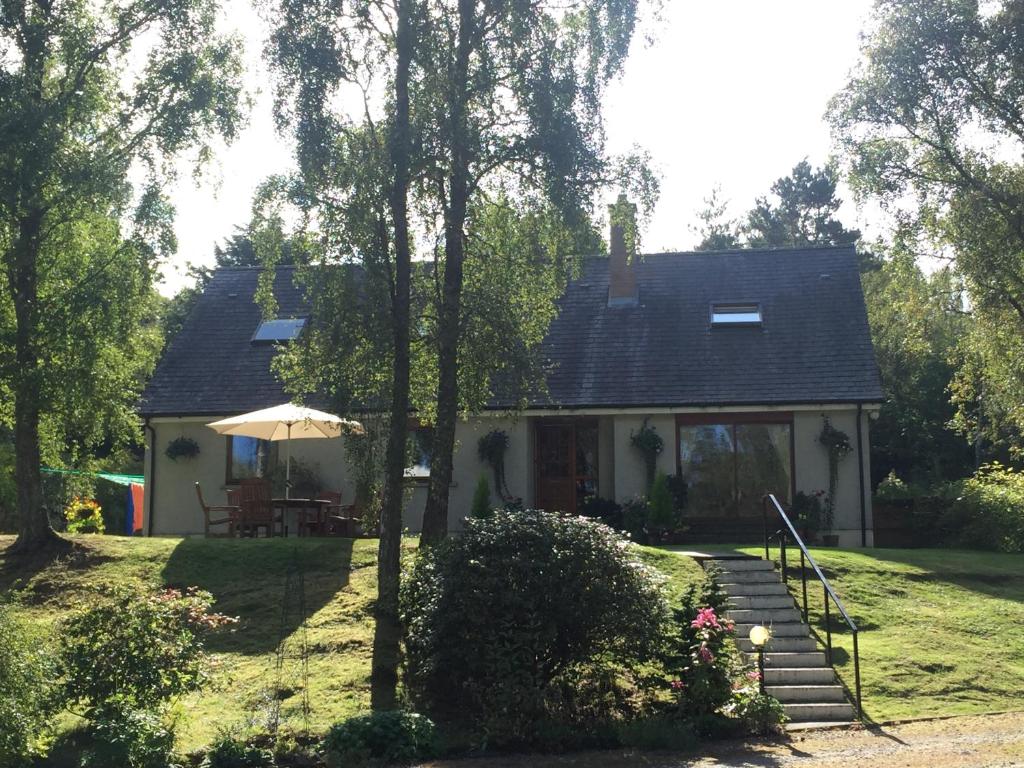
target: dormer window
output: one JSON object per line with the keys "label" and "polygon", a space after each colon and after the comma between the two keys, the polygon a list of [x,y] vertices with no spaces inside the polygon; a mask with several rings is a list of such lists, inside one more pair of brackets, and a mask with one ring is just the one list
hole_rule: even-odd
{"label": "dormer window", "polygon": [[762,317],[760,305],[756,303],[714,303],[711,307],[711,320],[712,326],[757,326],[762,324]]}
{"label": "dormer window", "polygon": [[260,323],[252,339],[252,343],[256,344],[263,343],[288,342],[292,341],[298,337],[306,323],[306,318],[290,318],[280,319],[265,320]]}

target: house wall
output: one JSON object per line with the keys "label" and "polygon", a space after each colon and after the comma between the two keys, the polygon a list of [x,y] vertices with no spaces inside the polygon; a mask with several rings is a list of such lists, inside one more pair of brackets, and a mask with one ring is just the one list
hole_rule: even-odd
{"label": "house wall", "polygon": [[[202,517],[192,484],[199,480],[209,504],[225,504],[226,439],[204,426],[217,417],[152,421],[156,434],[156,511],[151,532],[155,535],[193,535],[202,533]],[[490,429],[504,429],[510,436],[505,468],[509,490],[529,507],[534,504],[533,417],[525,415],[515,418],[486,415],[458,421],[449,514],[450,530],[460,530],[462,518],[468,514],[478,477],[485,472],[493,487],[490,470],[477,456],[477,440]],[[642,426],[645,415],[619,412],[599,415],[599,487],[601,495],[623,503],[645,492],[642,455],[630,445],[630,436]],[[807,492],[828,489],[828,456],[818,440],[825,412],[856,446],[856,408],[794,411],[793,430],[796,490]],[[340,490],[346,502],[354,498],[352,474],[344,459],[343,439],[293,441],[292,456],[316,466],[326,488]],[[840,463],[834,533],[839,534],[841,546],[861,546],[860,503],[856,453],[851,454]],[[648,422],[663,438],[666,446],[658,458],[658,468],[667,474],[676,472],[677,455],[675,413],[667,411],[648,415]],[[410,532],[420,531],[426,498],[426,483],[409,483],[402,523]],[[201,453],[196,459],[172,461],[163,454],[168,442],[182,434],[198,441]],[[865,487],[869,487],[869,420],[866,412],[862,415]],[[147,445],[146,465],[147,481],[146,522],[148,527],[151,506],[150,453]],[[873,545],[870,497],[866,494],[867,544]],[[492,503],[500,503],[492,487]]]}
{"label": "house wall", "polygon": [[[145,469],[147,481],[144,529],[155,535],[195,535],[203,533],[203,519],[193,485],[200,481],[207,504],[226,504],[227,438],[205,426],[221,417],[212,416],[199,419],[153,419],[151,426],[155,432],[156,482],[151,479],[151,446],[147,443]],[[493,487],[492,471],[478,459],[477,440],[491,429],[505,429],[511,441],[505,458],[508,490],[528,503],[532,500],[532,473],[529,430],[526,419],[482,417],[471,420],[461,420],[457,423],[453,478],[449,509],[450,529],[459,530],[461,518],[468,514],[477,481],[484,472]],[[312,466],[321,478],[324,489],[340,490],[346,503],[355,498],[353,474],[345,458],[344,437],[333,439],[291,441],[291,457]],[[426,482],[409,481],[403,513],[403,526],[413,532],[420,531],[427,492]],[[193,459],[172,461],[164,452],[169,441],[181,436],[190,437],[200,445],[200,454]],[[155,512],[149,529],[150,511],[154,508],[152,494],[155,486]],[[279,459],[284,459],[284,447],[278,443]],[[499,500],[492,487],[492,502],[498,504]]]}

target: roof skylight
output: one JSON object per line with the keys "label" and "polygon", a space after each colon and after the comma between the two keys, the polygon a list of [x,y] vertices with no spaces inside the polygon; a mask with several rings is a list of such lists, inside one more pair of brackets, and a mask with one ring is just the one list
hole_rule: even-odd
{"label": "roof skylight", "polygon": [[759,303],[714,303],[711,308],[711,325],[720,326],[751,325],[760,325],[762,321],[761,309]]}
{"label": "roof skylight", "polygon": [[301,332],[306,322],[306,318],[280,318],[271,320],[265,320],[260,323],[252,339],[252,343],[263,343],[286,342],[296,339]]}

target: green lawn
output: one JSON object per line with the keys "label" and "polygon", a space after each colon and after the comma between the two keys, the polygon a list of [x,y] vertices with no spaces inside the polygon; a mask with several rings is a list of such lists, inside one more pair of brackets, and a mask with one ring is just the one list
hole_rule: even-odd
{"label": "green lawn", "polygon": [[[144,583],[153,585],[198,586],[214,594],[218,611],[241,618],[235,631],[214,638],[210,649],[219,657],[212,686],[201,695],[186,700],[180,731],[182,748],[190,750],[207,744],[220,728],[244,726],[247,720],[266,721],[268,694],[281,690],[281,722],[296,729],[303,729],[302,707],[301,641],[298,580],[293,577],[288,602],[284,601],[288,576],[301,563],[308,620],[306,632],[311,730],[321,731],[334,722],[369,707],[369,676],[372,647],[371,607],[376,593],[376,540],[311,539],[267,540],[142,539],[105,536],[75,538],[77,547],[72,556],[52,562],[6,564],[3,552],[13,539],[0,536],[0,593],[15,586],[23,590],[21,615],[44,634],[98,583]],[[644,561],[665,573],[669,595],[677,595],[690,581],[703,579],[703,573],[693,560],[655,549],[639,548]],[[277,649],[281,638],[285,638],[283,671],[277,672]],[[416,540],[407,541],[410,553]]]}
{"label": "green lawn", "polygon": [[[844,550],[817,548],[810,550],[861,630],[860,649],[864,707],[868,716],[877,721],[918,717],[965,714],[1024,709],[1024,556],[957,550],[902,550],[894,549]],[[852,643],[848,632],[833,633],[838,672],[852,690],[853,680]],[[821,590],[808,585],[812,620],[823,631]],[[763,554],[763,548],[738,547],[751,554]],[[799,555],[793,560],[792,549],[788,563],[799,565]]]}

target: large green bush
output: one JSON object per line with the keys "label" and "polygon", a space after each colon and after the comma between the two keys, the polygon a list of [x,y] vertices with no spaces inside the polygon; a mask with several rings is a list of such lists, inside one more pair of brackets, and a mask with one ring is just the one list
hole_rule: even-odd
{"label": "large green bush", "polygon": [[974,476],[964,481],[961,495],[954,503],[942,523],[944,527],[958,532],[958,545],[1015,553],[1024,552],[1024,473],[995,463],[982,466]]}
{"label": "large green bush", "polygon": [[417,708],[434,717],[469,729],[492,745],[538,744],[543,728],[595,730],[637,706],[637,691],[630,683],[632,671],[656,652],[667,611],[655,574],[635,559],[626,541],[605,525],[579,517],[530,510],[522,512],[497,511],[489,520],[468,520],[464,534],[422,554],[405,582],[402,604],[406,636],[406,686]]}
{"label": "large green bush", "polygon": [[88,719],[91,744],[84,763],[93,766],[119,765],[128,768],[148,768],[167,765],[174,742],[173,722],[167,717],[169,706],[183,695],[200,689],[207,680],[207,660],[204,648],[204,634],[234,621],[211,611],[213,599],[209,592],[168,589],[156,592],[116,586],[76,611],[60,628],[60,655],[66,700]]}
{"label": "large green bush", "polygon": [[7,766],[29,765],[34,758],[43,756],[48,748],[50,731],[49,722],[56,703],[52,682],[53,673],[49,659],[39,645],[16,620],[7,604],[0,600],[0,765]]}

